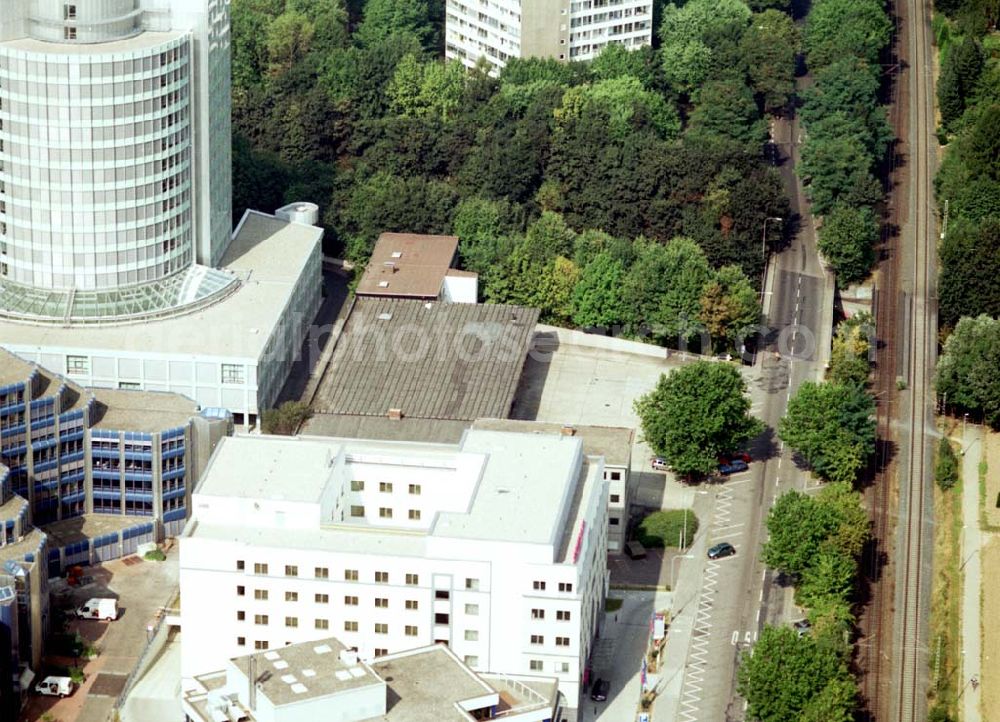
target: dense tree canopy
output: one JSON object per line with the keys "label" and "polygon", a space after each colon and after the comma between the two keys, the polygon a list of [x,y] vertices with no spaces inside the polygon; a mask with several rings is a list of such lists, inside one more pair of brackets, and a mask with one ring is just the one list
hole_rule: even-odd
{"label": "dense tree canopy", "polygon": [[826,261],[837,275],[839,281],[845,285],[866,279],[875,258],[874,247],[879,235],[879,225],[870,207],[851,207],[844,205],[836,205],[824,219],[819,232],[818,247]]}
{"label": "dense tree canopy", "polygon": [[737,368],[729,364],[699,361],[662,375],[655,389],[635,401],[635,408],[640,419],[645,440],[655,453],[662,455],[677,474],[686,477],[707,474],[715,468],[718,454],[730,452],[763,429],[761,423],[749,415],[750,403],[744,379]]}
{"label": "dense tree canopy", "polygon": [[779,421],[779,435],[821,478],[842,481],[854,481],[858,473],[874,450],[875,434],[874,399],[856,385],[844,385],[828,382],[820,383],[804,382],[789,402],[786,415]]}
{"label": "dense tree canopy", "polygon": [[965,317],[960,320],[944,344],[944,350],[937,367],[936,376],[936,387],[938,394],[947,395],[947,405],[981,414],[993,428],[1000,428],[1000,367],[1000,321],[981,314],[977,317]]}

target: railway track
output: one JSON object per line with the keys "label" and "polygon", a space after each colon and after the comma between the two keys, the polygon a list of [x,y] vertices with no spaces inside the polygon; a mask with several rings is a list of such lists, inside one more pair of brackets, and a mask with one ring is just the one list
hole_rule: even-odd
{"label": "railway track", "polygon": [[[923,722],[926,714],[927,643],[926,636],[930,575],[926,573],[932,536],[927,518],[931,451],[928,442],[933,429],[931,382],[936,354],[935,223],[932,186],[936,141],[931,134],[934,114],[927,12],[922,0],[896,0],[897,33],[891,67],[907,67],[909,72],[892,85],[892,121],[908,164],[898,170],[893,159],[888,176],[898,182],[887,218],[889,226],[904,229],[901,234],[886,233],[886,256],[876,299],[876,323],[882,343],[874,386],[878,400],[878,434],[882,442],[873,472],[875,481],[869,493],[875,541],[865,563],[872,593],[861,620],[863,643],[857,661],[864,674],[865,719],[899,722]],[[889,452],[893,418],[898,418],[901,430],[900,463],[894,464]],[[899,471],[899,526],[893,539],[893,473]],[[897,394],[896,378],[905,378],[908,395]]]}

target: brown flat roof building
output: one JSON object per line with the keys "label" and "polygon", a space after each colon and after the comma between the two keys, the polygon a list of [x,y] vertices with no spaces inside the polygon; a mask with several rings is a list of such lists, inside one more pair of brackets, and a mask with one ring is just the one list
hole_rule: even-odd
{"label": "brown flat roof building", "polygon": [[381,234],[373,250],[371,258],[356,290],[357,295],[420,299],[437,299],[441,293],[444,282],[456,257],[459,239],[455,236],[396,233],[385,232]]}

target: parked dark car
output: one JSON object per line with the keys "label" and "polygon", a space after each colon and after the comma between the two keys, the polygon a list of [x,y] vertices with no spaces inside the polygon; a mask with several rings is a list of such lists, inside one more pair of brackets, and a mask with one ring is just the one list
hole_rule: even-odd
{"label": "parked dark car", "polygon": [[752,462],[752,456],[748,453],[744,451],[739,451],[722,454],[720,454],[717,459],[719,464],[729,464],[736,460],[742,461],[748,464]]}
{"label": "parked dark car", "polygon": [[729,542],[721,542],[709,548],[707,555],[709,559],[721,559],[735,554],[736,550]]}
{"label": "parked dark car", "polygon": [[719,472],[724,475],[729,475],[748,470],[748,464],[741,460],[738,459],[730,461],[729,463],[720,464],[718,468]]}
{"label": "parked dark car", "polygon": [[599,678],[594,682],[591,692],[591,698],[593,701],[600,702],[606,701],[610,690],[610,681]]}
{"label": "parked dark car", "polygon": [[799,637],[802,637],[810,633],[811,628],[811,622],[807,619],[803,619],[796,621],[793,625]]}
{"label": "parked dark car", "polygon": [[646,551],[643,545],[638,541],[633,540],[626,543],[625,548],[626,555],[633,559],[644,559],[646,556]]}

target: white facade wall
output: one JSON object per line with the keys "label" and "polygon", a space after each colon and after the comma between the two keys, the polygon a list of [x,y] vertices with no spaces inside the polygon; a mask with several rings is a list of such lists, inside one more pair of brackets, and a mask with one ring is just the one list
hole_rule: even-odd
{"label": "white facade wall", "polygon": [[[577,516],[558,524],[556,545],[499,539],[455,538],[416,528],[447,508],[464,507],[475,493],[481,459],[475,453],[451,455],[460,463],[451,475],[442,465],[391,464],[391,459],[381,459],[381,468],[352,460],[350,453],[331,460],[325,494],[316,502],[194,495],[192,519],[181,540],[181,579],[183,639],[182,676],[191,677],[220,668],[226,659],[253,651],[335,635],[364,659],[443,641],[474,670],[555,677],[570,700],[576,698],[607,593],[607,487],[598,468],[594,482],[588,485]],[[357,526],[358,544],[334,544],[328,534],[346,534],[350,526],[337,529],[307,528],[345,502],[363,500],[369,524]],[[395,509],[410,509],[416,504],[425,512],[419,522],[397,519]],[[392,523],[367,514],[371,504],[395,508]],[[342,491],[339,483],[364,475],[364,492]],[[567,523],[571,526],[568,559],[556,559]],[[261,530],[261,534],[199,532],[204,529]],[[392,492],[377,491],[382,473],[392,480]],[[420,494],[410,494],[410,484],[420,484]]]}
{"label": "white facade wall", "polygon": [[630,500],[629,489],[629,468],[625,466],[615,466],[606,463],[604,474],[605,479],[608,483],[608,544],[607,548],[609,552],[619,552],[623,550],[626,539]]}
{"label": "white facade wall", "polygon": [[[446,58],[458,59],[471,69],[482,57],[495,69],[501,69],[510,58],[531,56],[533,43],[545,49],[545,54],[560,60],[591,60],[609,43],[619,43],[629,48],[652,44],[652,0],[578,0],[568,3],[568,10],[548,0],[446,0]],[[525,17],[540,17],[545,18],[546,30],[551,30],[551,37],[543,40],[538,28],[524,28]],[[531,42],[524,41],[529,34],[533,37]]]}
{"label": "white facade wall", "polygon": [[458,303],[478,303],[478,276],[462,276],[446,276],[442,286],[441,299],[447,302]]}

